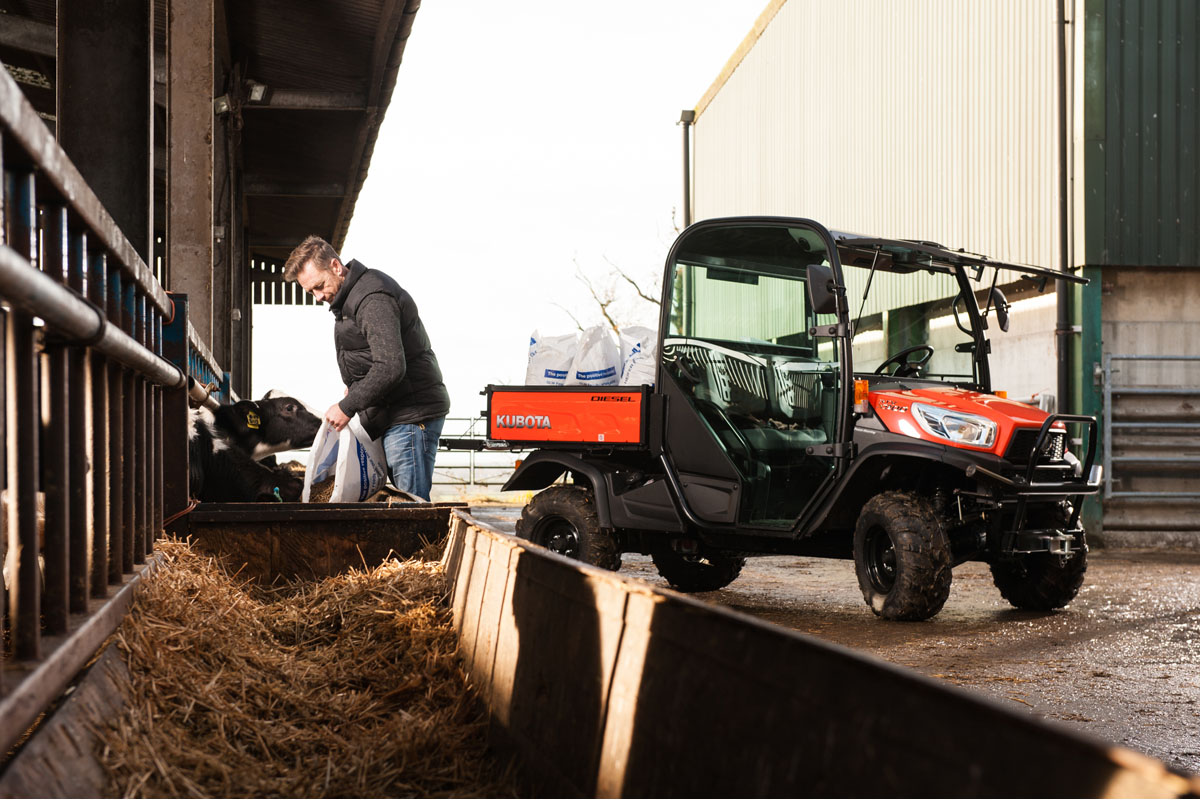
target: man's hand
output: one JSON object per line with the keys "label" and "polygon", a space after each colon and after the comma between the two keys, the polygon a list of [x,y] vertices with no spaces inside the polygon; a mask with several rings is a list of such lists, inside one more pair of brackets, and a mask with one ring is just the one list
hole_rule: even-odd
{"label": "man's hand", "polygon": [[350,420],[348,416],[344,414],[339,405],[335,403],[324,413],[324,419],[330,427],[339,432],[346,427]]}

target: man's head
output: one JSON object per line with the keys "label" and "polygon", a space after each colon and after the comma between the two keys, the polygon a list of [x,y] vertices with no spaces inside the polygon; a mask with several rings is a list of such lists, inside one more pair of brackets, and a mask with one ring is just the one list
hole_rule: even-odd
{"label": "man's head", "polygon": [[338,254],[327,241],[315,235],[308,237],[293,250],[286,263],[283,275],[286,280],[298,282],[304,291],[308,292],[319,302],[330,302],[340,289],[345,280],[347,272]]}

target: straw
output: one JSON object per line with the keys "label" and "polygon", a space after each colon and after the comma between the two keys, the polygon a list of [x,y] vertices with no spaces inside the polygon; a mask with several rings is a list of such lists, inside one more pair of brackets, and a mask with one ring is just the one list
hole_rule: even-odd
{"label": "straw", "polygon": [[131,670],[127,712],[102,731],[110,795],[133,797],[231,797],[516,796],[514,769],[487,752],[485,715],[457,661],[443,574],[434,562],[396,561],[323,580],[264,587],[233,577],[219,558],[195,551],[186,543],[167,541],[159,546],[168,563],[142,591],[115,639]]}

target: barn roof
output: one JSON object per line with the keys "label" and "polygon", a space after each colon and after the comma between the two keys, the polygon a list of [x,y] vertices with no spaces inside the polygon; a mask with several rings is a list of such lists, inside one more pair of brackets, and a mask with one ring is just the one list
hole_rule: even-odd
{"label": "barn roof", "polygon": [[[261,100],[249,100],[232,112],[241,116],[240,158],[244,169],[245,223],[251,259],[257,262],[280,262],[307,233],[322,235],[339,249],[343,243],[369,164],[420,0],[215,0],[214,40],[217,75],[233,76],[266,87]],[[56,0],[0,0],[0,58],[24,89],[27,97],[51,127],[55,124],[55,40]],[[166,0],[155,0],[156,97],[161,106],[165,96],[164,71]]]}

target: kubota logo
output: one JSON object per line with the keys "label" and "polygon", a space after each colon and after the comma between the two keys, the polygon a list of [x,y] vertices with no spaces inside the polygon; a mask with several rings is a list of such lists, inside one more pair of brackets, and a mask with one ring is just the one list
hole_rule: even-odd
{"label": "kubota logo", "polygon": [[503,428],[546,429],[551,429],[552,427],[549,416],[543,415],[513,415],[497,415],[496,420],[496,427]]}

